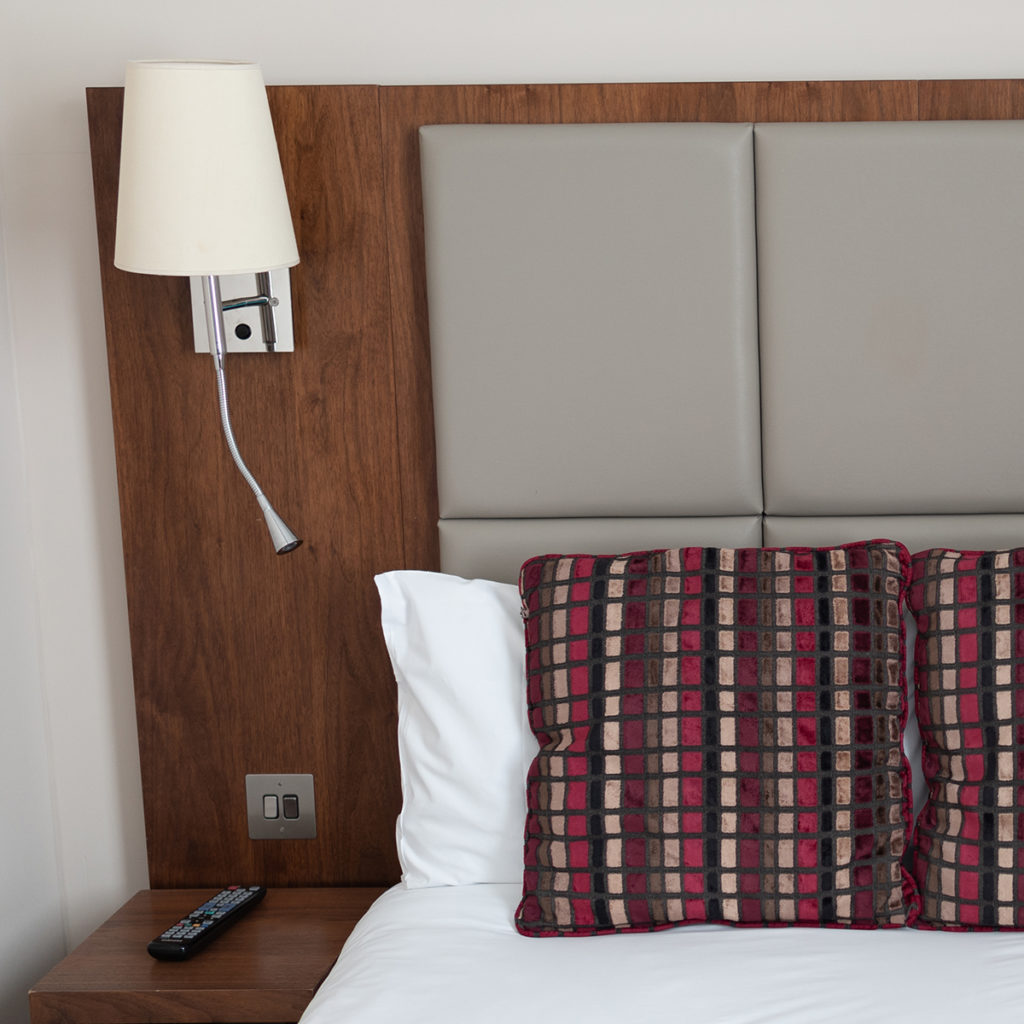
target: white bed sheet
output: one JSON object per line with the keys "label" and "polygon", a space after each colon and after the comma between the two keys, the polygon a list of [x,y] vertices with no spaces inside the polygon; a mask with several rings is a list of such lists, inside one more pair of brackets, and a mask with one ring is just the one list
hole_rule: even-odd
{"label": "white bed sheet", "polygon": [[654,933],[574,938],[525,938],[516,933],[511,920],[521,892],[517,884],[490,884],[410,890],[397,886],[383,895],[357,926],[300,1024],[396,1024],[400,1023],[501,1024],[553,1017],[566,1022],[640,1022],[669,1020],[683,1024],[862,1024],[866,1021],[927,1022],[931,1024],[977,1020],[992,1024],[1024,1021],[1024,933],[931,933],[907,929],[870,931],[800,928],[742,928],[690,926]]}

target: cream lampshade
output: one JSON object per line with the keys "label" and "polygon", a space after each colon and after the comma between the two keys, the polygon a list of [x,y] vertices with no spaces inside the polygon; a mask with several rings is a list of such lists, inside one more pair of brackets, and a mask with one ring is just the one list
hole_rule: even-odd
{"label": "cream lampshade", "polygon": [[235,304],[260,306],[269,314],[264,329],[268,349],[273,349],[273,304],[268,271],[297,264],[298,254],[265,86],[258,64],[230,61],[132,61],[126,69],[120,176],[114,263],[120,269],[137,273],[201,278],[211,352],[214,358],[221,422],[231,456],[259,504],[276,551],[283,555],[302,544],[269,502],[238,450],[230,420],[225,379],[226,343],[220,277],[255,274],[259,294]]}
{"label": "cream lampshade", "polygon": [[299,259],[265,87],[259,66],[245,61],[142,61],[129,62],[126,71],[120,178],[114,264],[120,269],[147,274],[193,276],[253,273],[296,264]]}

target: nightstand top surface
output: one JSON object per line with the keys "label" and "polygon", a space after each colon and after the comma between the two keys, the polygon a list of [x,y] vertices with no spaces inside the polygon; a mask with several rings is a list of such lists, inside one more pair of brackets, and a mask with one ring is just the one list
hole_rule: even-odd
{"label": "nightstand top surface", "polygon": [[146,944],[175,920],[188,913],[216,891],[208,889],[146,890],[139,892],[40,981],[30,993],[33,1024],[57,1022],[131,1024],[153,1021],[188,1022],[210,1020],[253,1022],[296,1021],[337,957],[351,929],[384,888],[271,888],[259,906],[193,958],[183,962],[160,962],[148,955]]}

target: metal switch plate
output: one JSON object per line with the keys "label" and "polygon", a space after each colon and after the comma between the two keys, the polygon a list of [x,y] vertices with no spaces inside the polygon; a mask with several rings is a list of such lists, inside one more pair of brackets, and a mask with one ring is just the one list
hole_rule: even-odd
{"label": "metal switch plate", "polygon": [[[253,839],[291,839],[316,838],[316,823],[313,776],[309,774],[247,774],[245,779],[249,837]],[[270,817],[267,810],[277,811],[276,816]]]}
{"label": "metal switch plate", "polygon": [[[225,338],[228,352],[266,353],[258,306],[224,311]],[[277,340],[274,351],[279,353],[294,351],[290,281],[290,269],[286,267],[269,271],[272,291],[278,302],[274,312]],[[190,280],[194,343],[194,351],[208,353],[210,349],[201,278],[193,276]],[[255,274],[219,276],[223,302],[255,295],[257,290]]]}

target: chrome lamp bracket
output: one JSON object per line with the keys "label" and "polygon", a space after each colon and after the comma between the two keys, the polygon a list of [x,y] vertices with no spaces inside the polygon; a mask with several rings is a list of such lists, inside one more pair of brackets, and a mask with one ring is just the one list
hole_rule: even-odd
{"label": "chrome lamp bracket", "polygon": [[[233,353],[294,352],[294,341],[289,268],[285,267],[262,273],[220,276],[226,352]],[[210,344],[204,302],[202,277],[190,277],[194,349],[198,353],[210,354]]]}

